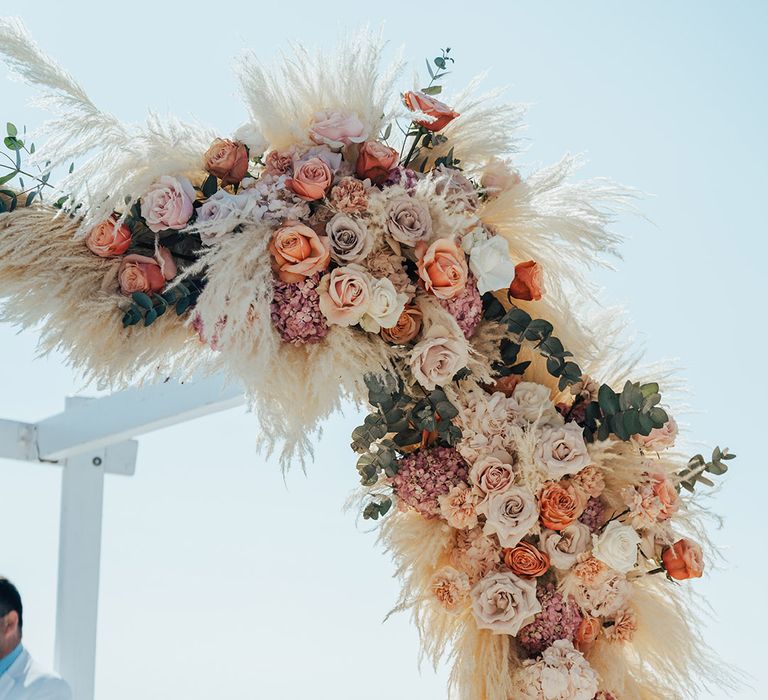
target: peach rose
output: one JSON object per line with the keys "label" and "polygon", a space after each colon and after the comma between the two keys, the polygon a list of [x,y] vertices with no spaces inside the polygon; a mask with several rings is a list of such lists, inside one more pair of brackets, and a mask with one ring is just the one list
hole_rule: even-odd
{"label": "peach rose", "polygon": [[288,283],[296,283],[327,269],[330,261],[330,245],[327,237],[319,237],[315,231],[300,223],[293,221],[286,221],[283,226],[274,232],[268,249],[273,257],[273,268],[282,281]]}
{"label": "peach rose", "polygon": [[212,175],[220,179],[225,186],[239,183],[247,175],[249,164],[249,155],[245,144],[225,139],[217,138],[213,142],[204,155],[204,169]]}
{"label": "peach rose", "polygon": [[539,498],[540,519],[544,526],[552,530],[562,530],[572,523],[583,513],[586,502],[586,496],[571,484],[551,482],[542,489]]}
{"label": "peach rose", "polygon": [[128,296],[136,292],[151,293],[161,292],[167,281],[173,279],[177,272],[176,265],[169,250],[163,247],[158,247],[157,254],[155,258],[137,254],[128,255],[123,258],[118,269],[118,279],[121,293]]}
{"label": "peach rose", "polygon": [[100,257],[116,257],[124,254],[130,246],[132,237],[131,230],[123,223],[118,225],[116,217],[112,217],[99,224],[89,231],[85,240],[86,245],[92,253]]}
{"label": "peach rose", "polygon": [[499,377],[488,390],[492,393],[499,392],[510,398],[519,383],[522,382],[522,375],[517,375],[513,374],[507,376]]}
{"label": "peach rose", "polygon": [[379,184],[385,180],[390,170],[396,165],[399,155],[397,151],[383,144],[373,141],[368,141],[363,144],[360,149],[356,165],[356,173],[359,178],[363,179],[368,178],[374,183]]}
{"label": "peach rose", "polygon": [[701,547],[692,541],[685,538],[678,541],[663,551],[662,558],[663,565],[670,577],[677,580],[683,580],[701,577],[703,573],[703,553]]}
{"label": "peach rose", "polygon": [[441,130],[454,119],[460,115],[442,102],[422,92],[417,92],[409,91],[404,94],[404,101],[409,110],[422,113],[434,119],[430,120],[414,120],[416,124],[430,131],[436,132]]}
{"label": "peach rose", "polygon": [[465,290],[468,274],[468,268],[464,251],[449,239],[439,239],[431,244],[428,248],[422,240],[416,247],[418,273],[427,290],[433,293],[439,299],[452,299]]}
{"label": "peach rose", "polygon": [[371,297],[371,279],[366,270],[358,265],[352,264],[347,266],[335,268],[330,275],[323,277],[318,288],[319,296],[319,307],[329,324],[347,326],[356,325],[367,311]]}
{"label": "peach rose", "polygon": [[575,639],[575,647],[584,654],[589,651],[600,634],[602,630],[602,624],[599,618],[585,615],[582,620],[576,632]]}
{"label": "peach rose", "polygon": [[330,167],[320,158],[314,157],[300,164],[293,177],[287,180],[287,186],[300,198],[306,201],[315,201],[323,198],[331,185],[333,177]]}
{"label": "peach rose", "polygon": [[406,307],[400,316],[396,324],[391,328],[381,328],[381,335],[386,341],[396,345],[403,345],[411,341],[419,334],[422,324],[422,312],[416,307]]}
{"label": "peach rose", "polygon": [[542,299],[542,271],[540,265],[534,261],[529,261],[520,263],[515,266],[515,277],[510,285],[508,293],[508,297],[526,301],[536,301]]}
{"label": "peach rose", "polygon": [[661,474],[651,475],[653,493],[658,500],[659,512],[659,519],[664,520],[668,518],[677,511],[679,504],[679,496],[675,487],[667,477]]}
{"label": "peach rose", "polygon": [[503,550],[503,558],[506,565],[513,573],[519,576],[527,578],[539,577],[546,573],[550,567],[550,561],[548,555],[527,542],[521,542],[513,548],[507,548]]}

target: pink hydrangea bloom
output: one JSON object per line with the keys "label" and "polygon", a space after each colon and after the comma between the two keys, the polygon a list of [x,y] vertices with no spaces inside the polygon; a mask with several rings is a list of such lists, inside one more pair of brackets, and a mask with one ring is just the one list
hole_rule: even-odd
{"label": "pink hydrangea bloom", "polygon": [[271,319],[276,330],[284,341],[296,345],[320,342],[327,334],[328,326],[319,306],[319,295],[316,289],[320,279],[319,274],[296,283],[285,283],[276,278],[274,282],[274,296],[271,305]]}
{"label": "pink hydrangea bloom", "polygon": [[465,337],[470,339],[482,317],[482,300],[474,276],[469,274],[465,289],[458,295],[450,299],[439,299],[440,304],[455,318]]}
{"label": "pink hydrangea bloom", "polygon": [[566,599],[555,588],[553,583],[538,586],[537,596],[542,608],[533,621],[521,629],[518,636],[518,640],[523,648],[532,656],[536,656],[552,645],[555,641],[564,639],[572,642],[574,638],[582,619],[577,603],[570,596]]}
{"label": "pink hydrangea bloom", "polygon": [[605,505],[601,499],[592,497],[588,500],[584,511],[578,520],[589,528],[592,533],[598,532],[605,522]]}

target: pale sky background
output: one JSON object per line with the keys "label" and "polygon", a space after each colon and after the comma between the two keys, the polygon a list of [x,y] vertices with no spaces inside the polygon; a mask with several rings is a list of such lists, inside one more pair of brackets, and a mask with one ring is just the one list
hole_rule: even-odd
{"label": "pale sky background", "polygon": [[[764,523],[768,485],[763,454],[762,402],[765,332],[766,184],[768,101],[766,93],[768,2],[483,2],[452,10],[450,3],[215,3],[132,0],[118,5],[41,1],[21,5],[3,3],[3,11],[19,11],[41,46],[79,79],[98,105],[128,120],[142,119],[148,108],[196,117],[227,135],[245,119],[230,66],[237,51],[248,46],[270,61],[290,38],[332,46],[340,29],[384,21],[388,38],[418,65],[448,44],[458,62],[446,92],[459,91],[474,74],[490,68],[488,86],[509,85],[509,99],[530,103],[528,149],[518,160],[524,172],[573,151],[588,155],[584,176],[605,175],[653,194],[640,204],[650,220],[623,218],[617,228],[629,238],[616,272],[598,273],[608,303],[626,302],[648,359],[676,358],[690,383],[696,415],[684,416],[691,441],[729,447],[740,455],[711,506],[724,516],[724,528],[714,535],[726,562],[694,586],[700,597],[709,639],[726,664],[738,664],[753,676],[752,687],[728,698],[767,697]],[[297,468],[283,481],[276,463],[257,455],[253,446],[257,423],[239,409],[143,437],[134,478],[108,477],[106,487],[96,696],[103,699],[316,698],[445,698],[446,669],[417,668],[418,638],[405,614],[381,623],[399,593],[390,560],[341,505],[358,481],[347,438],[357,419],[354,409],[330,421],[306,476]],[[56,467],[0,462],[0,572],[16,580],[25,598],[25,644],[46,664],[52,663],[60,476]],[[0,417],[33,421],[59,411],[81,385],[59,356],[34,360],[36,334],[0,324]],[[8,81],[0,68],[0,120],[36,126],[44,116],[27,105],[28,87]]]}

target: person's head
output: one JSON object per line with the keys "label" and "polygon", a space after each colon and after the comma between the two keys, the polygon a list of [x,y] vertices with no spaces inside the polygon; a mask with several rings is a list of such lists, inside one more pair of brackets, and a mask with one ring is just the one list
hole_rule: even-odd
{"label": "person's head", "polygon": [[22,639],[23,609],[20,594],[14,585],[7,579],[0,576],[0,659],[15,649]]}

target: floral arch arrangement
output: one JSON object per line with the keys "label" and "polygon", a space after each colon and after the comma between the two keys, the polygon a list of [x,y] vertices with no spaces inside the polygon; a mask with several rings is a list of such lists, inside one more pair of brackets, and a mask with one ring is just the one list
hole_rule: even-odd
{"label": "floral arch arrangement", "polygon": [[[250,119],[231,139],[196,125],[150,115],[145,126],[127,125],[96,107],[79,84],[41,52],[16,20],[0,23],[0,50],[15,73],[43,90],[46,103],[57,112],[40,153],[9,123],[5,143],[9,165],[0,180],[0,281],[4,320],[41,328],[41,348],[64,350],[71,364],[105,386],[116,387],[178,375],[224,371],[242,383],[261,424],[265,448],[283,444],[282,465],[311,453],[310,433],[347,398],[370,408],[363,424],[352,432],[364,517],[381,521],[381,538],[397,562],[404,589],[397,609],[411,609],[429,659],[452,658],[451,692],[463,699],[623,700],[694,697],[701,681],[729,682],[711,663],[680,581],[702,576],[706,538],[694,487],[727,470],[728,450],[688,459],[674,450],[677,427],[669,405],[670,373],[639,368],[614,313],[594,313],[594,291],[582,273],[614,253],[619,240],[609,229],[614,211],[626,206],[632,194],[606,181],[570,182],[573,157],[524,177],[512,166],[522,108],[498,103],[497,93],[477,97],[477,83],[447,105],[437,98],[454,59],[447,48],[427,64],[428,84],[399,93],[400,61],[380,74],[383,40],[367,33],[345,41],[333,57],[301,50],[272,70],[245,54],[237,68]],[[56,189],[48,182],[52,169],[78,162]],[[28,156],[42,169],[32,183],[21,159]]]}

